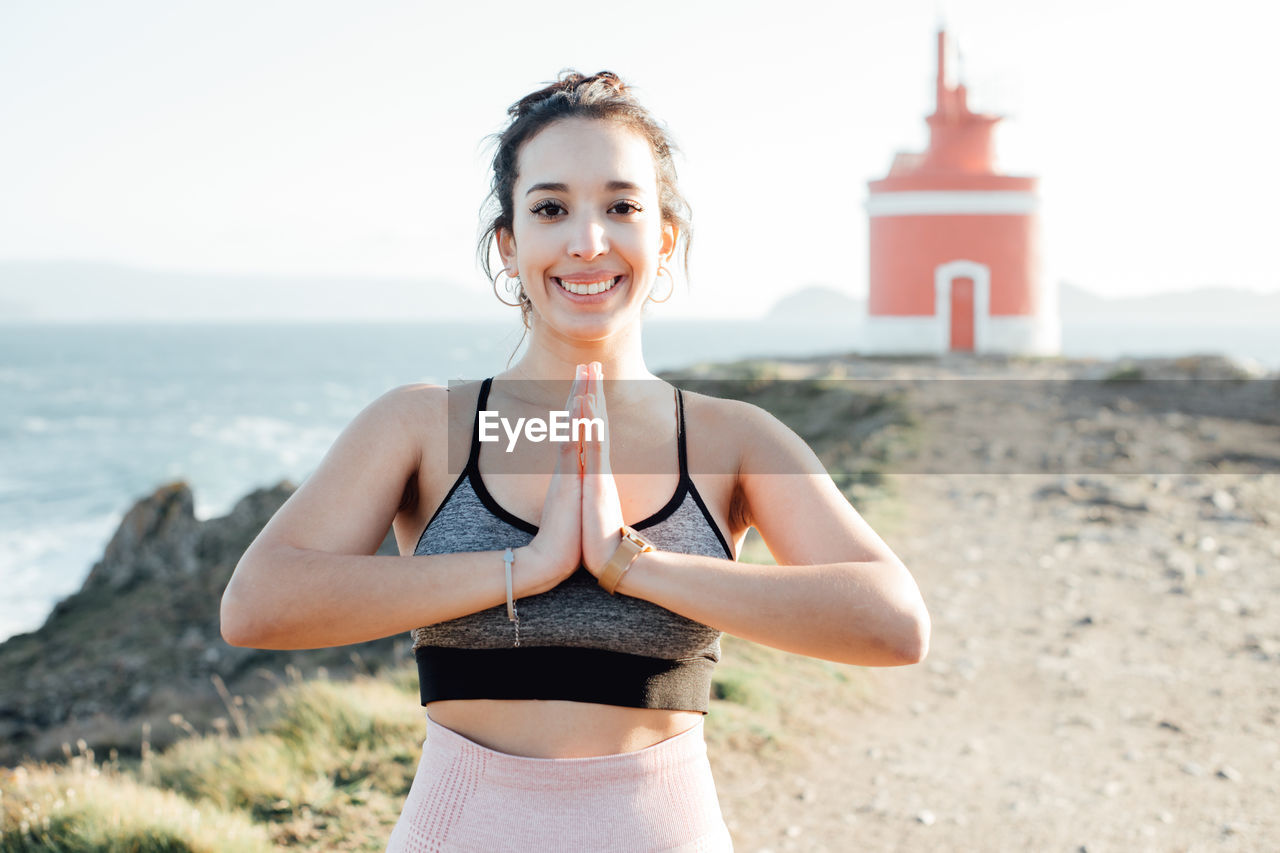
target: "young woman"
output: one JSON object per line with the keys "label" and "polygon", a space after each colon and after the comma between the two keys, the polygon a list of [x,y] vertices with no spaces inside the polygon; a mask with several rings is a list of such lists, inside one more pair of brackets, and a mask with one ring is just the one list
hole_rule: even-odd
{"label": "young woman", "polygon": [[[746,403],[681,392],[650,374],[641,352],[644,303],[657,300],[689,229],[666,134],[615,75],[567,73],[514,105],[494,157],[490,225],[479,246],[486,271],[494,244],[529,333],[528,351],[506,373],[468,386],[401,386],[358,414],[316,470],[279,510],[240,560],[222,601],[222,631],[231,644],[276,649],[341,646],[411,630],[428,720],[423,756],[388,850],[731,850],[707,760],[702,728],[721,631],[799,654],[867,666],[919,662],[928,646],[929,619],[916,585],[903,564],[850,506],[804,441],[769,414]],[[557,442],[491,428],[556,410],[605,428]],[[736,554],[750,526],[757,528],[779,565],[736,563]],[[390,523],[405,557],[372,557]]]}

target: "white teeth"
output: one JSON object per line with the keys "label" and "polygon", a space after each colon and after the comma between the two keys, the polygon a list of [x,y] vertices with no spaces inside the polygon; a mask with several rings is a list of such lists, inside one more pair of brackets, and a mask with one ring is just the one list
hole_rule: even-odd
{"label": "white teeth", "polygon": [[569,283],[557,278],[555,280],[559,286],[574,294],[581,295],[590,295],[600,293],[611,289],[618,279],[617,278],[607,279],[599,282],[583,283]]}

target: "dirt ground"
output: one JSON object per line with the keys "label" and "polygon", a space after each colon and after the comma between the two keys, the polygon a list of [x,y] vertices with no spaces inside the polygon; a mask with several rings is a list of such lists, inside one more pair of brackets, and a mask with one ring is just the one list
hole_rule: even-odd
{"label": "dirt ground", "polygon": [[[739,852],[872,850],[937,851],[1266,851],[1280,849],[1280,669],[1280,474],[1263,473],[1059,474],[903,474],[891,477],[901,514],[883,535],[919,582],[933,619],[929,658],[918,666],[868,671],[870,698],[806,709],[815,726],[774,758],[711,751],[722,806]],[[1194,459],[1245,443],[1280,448],[1274,424],[1216,422],[1143,410],[1115,413],[1131,433],[1156,424],[1161,435],[1181,435]]]}

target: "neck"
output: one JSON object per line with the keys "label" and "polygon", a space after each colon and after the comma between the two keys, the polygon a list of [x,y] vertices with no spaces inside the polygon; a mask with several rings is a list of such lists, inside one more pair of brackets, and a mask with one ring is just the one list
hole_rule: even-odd
{"label": "neck", "polygon": [[565,387],[574,379],[577,365],[596,361],[601,363],[609,401],[623,405],[651,397],[655,392],[655,383],[662,382],[645,366],[638,323],[598,341],[571,339],[541,331],[536,322],[530,332],[529,347],[524,356],[508,370],[495,378],[502,380],[522,380],[526,382],[554,382],[557,388]]}
{"label": "neck", "polygon": [[605,380],[652,380],[657,378],[649,371],[644,361],[640,331],[638,324],[597,341],[572,340],[542,332],[536,323],[530,333],[528,352],[511,368],[499,378],[505,379],[570,380],[574,378],[577,365],[600,361]]}

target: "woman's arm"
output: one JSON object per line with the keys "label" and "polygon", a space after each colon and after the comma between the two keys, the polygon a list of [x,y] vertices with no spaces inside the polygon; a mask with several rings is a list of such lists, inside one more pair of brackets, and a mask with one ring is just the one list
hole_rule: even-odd
{"label": "woman's arm", "polygon": [[[447,389],[436,386],[404,386],[388,392],[363,410],[338,438],[320,465],[279,509],[242,556],[221,598],[221,632],[230,645],[272,649],[316,648],[359,643],[465,615],[506,601],[501,551],[451,553],[431,556],[374,556],[396,514],[408,479],[418,474],[424,440],[429,439],[447,448]],[[517,574],[517,595],[536,594],[529,572]],[[517,565],[522,565],[523,549],[517,549]]]}
{"label": "woman's arm", "polygon": [[917,586],[903,563],[849,504],[806,443],[772,415],[753,405],[725,400],[731,411],[717,422],[738,437],[741,449],[738,477],[753,523],[779,565],[746,564],[723,559],[663,551],[640,554],[616,591],[647,600],[690,618],[743,638],[791,652],[849,664],[887,666],[917,663],[927,655],[931,622]]}

